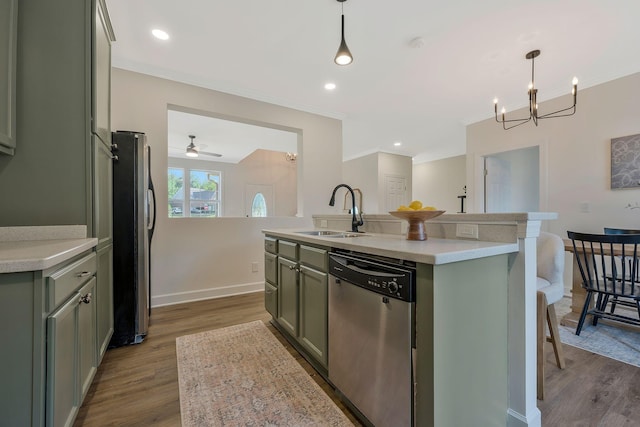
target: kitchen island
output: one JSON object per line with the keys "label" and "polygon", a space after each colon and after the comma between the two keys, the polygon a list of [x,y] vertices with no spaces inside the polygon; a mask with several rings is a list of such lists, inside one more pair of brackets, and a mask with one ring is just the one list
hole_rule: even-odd
{"label": "kitchen island", "polygon": [[[535,315],[536,311],[535,290],[535,240],[539,233],[541,221],[556,218],[555,214],[539,213],[519,213],[515,214],[486,214],[444,215],[427,223],[428,240],[424,241],[408,241],[403,235],[368,233],[354,237],[317,236],[299,233],[306,230],[264,230],[266,237],[334,250],[340,249],[413,261],[417,263],[417,277],[415,327],[415,425],[427,426],[450,425],[473,425],[540,426],[540,413],[536,406],[535,383]],[[342,221],[339,216],[314,217],[314,223],[334,228],[333,220]],[[479,239],[460,239],[460,223],[466,233],[471,225]]]}

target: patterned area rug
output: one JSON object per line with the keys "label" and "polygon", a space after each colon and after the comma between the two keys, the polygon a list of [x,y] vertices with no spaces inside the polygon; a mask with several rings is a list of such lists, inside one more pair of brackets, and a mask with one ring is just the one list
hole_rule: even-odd
{"label": "patterned area rug", "polygon": [[[585,324],[579,336],[575,336],[575,328],[561,325],[559,327],[561,342],[607,357],[630,364],[635,366],[640,367],[640,333],[621,327],[612,326],[599,322],[597,326],[593,327],[589,319]],[[555,305],[559,318],[570,311],[570,299],[565,298]]]}
{"label": "patterned area rug", "polygon": [[192,335],[183,336],[176,339],[181,414],[183,427],[234,426],[349,426],[353,425],[321,388],[309,376],[260,320],[243,324]]}

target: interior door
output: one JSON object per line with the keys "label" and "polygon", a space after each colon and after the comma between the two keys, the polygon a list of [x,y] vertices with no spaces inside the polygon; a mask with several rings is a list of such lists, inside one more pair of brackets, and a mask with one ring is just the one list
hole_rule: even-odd
{"label": "interior door", "polygon": [[389,175],[385,175],[384,179],[385,189],[385,211],[391,211],[396,210],[400,205],[407,204],[406,185],[406,177],[402,176]]}

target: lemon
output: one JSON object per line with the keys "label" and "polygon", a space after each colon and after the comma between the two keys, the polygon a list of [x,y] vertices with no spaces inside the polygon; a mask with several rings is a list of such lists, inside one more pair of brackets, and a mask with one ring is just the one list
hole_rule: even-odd
{"label": "lemon", "polygon": [[404,205],[402,205],[396,210],[401,211],[409,211],[414,209],[411,209],[411,208]]}
{"label": "lemon", "polygon": [[413,200],[409,205],[410,208],[414,210],[419,210],[421,209],[423,205],[422,202],[421,202],[417,200]]}
{"label": "lemon", "polygon": [[421,210],[426,211],[433,211],[438,210],[435,207],[431,206],[426,206],[421,209]]}

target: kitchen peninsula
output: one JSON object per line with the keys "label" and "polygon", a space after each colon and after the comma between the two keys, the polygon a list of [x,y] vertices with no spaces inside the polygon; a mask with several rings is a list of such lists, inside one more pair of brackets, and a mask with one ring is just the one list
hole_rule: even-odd
{"label": "kitchen peninsula", "polygon": [[[427,223],[428,241],[409,241],[401,234],[366,233],[361,235],[317,235],[304,233],[311,230],[262,230],[266,236],[265,271],[267,275],[269,259],[278,261],[278,248],[283,241],[286,252],[299,247],[299,261],[285,260],[294,271],[310,268],[305,259],[321,264],[318,254],[342,250],[415,262],[416,270],[414,377],[415,385],[415,425],[427,426],[448,425],[540,426],[540,413],[536,406],[535,363],[535,280],[536,274],[535,243],[542,221],[557,218],[553,213],[515,213],[511,214],[479,214],[443,215]],[[314,216],[315,230],[347,230],[342,223],[346,216]],[[403,226],[402,222],[392,225],[390,216],[370,216],[367,230]],[[276,283],[266,294],[266,303],[273,302],[273,295],[281,291]],[[298,336],[303,348],[317,348],[305,336]],[[475,239],[456,237],[474,233]],[[331,378],[331,363],[325,368]],[[322,350],[311,357],[322,356]]]}

